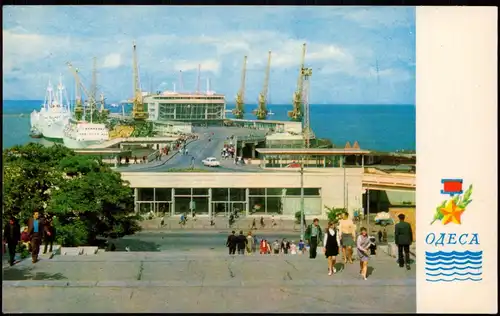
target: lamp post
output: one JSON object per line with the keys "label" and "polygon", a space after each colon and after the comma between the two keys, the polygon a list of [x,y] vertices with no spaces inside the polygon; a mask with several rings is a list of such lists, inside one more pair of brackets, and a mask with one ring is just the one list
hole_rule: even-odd
{"label": "lamp post", "polygon": [[300,167],[300,179],[301,193],[300,198],[301,196],[301,213],[300,220],[301,234],[300,236],[301,240],[304,240],[304,182],[303,184],[304,164],[303,158],[302,156]]}

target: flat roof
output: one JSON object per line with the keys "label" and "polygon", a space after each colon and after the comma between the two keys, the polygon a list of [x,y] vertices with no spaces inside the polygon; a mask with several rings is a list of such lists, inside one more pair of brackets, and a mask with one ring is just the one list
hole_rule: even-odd
{"label": "flat roof", "polygon": [[131,150],[126,150],[111,148],[104,148],[102,149],[80,149],[74,150],[75,153],[80,154],[114,154],[127,153],[131,153]]}
{"label": "flat roof", "polygon": [[271,154],[294,155],[306,154],[313,155],[335,155],[366,154],[370,153],[370,151],[359,149],[349,149],[327,148],[256,148],[256,152],[263,154]]}
{"label": "flat roof", "polygon": [[250,122],[261,123],[280,124],[293,124],[297,125],[298,124],[302,124],[301,122],[287,121],[269,120],[259,120],[241,119],[227,118],[225,119],[229,121],[240,122]]}

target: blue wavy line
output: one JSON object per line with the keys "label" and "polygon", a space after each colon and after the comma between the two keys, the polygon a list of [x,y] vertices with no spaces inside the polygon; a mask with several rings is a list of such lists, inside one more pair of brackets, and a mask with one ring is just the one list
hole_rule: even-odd
{"label": "blue wavy line", "polygon": [[445,255],[443,256],[450,255],[469,255],[473,256],[482,255],[483,251],[476,251],[478,252],[468,251],[469,250],[461,252],[456,251],[446,252],[445,251],[429,252],[426,251],[426,256],[434,256]]}
{"label": "blue wavy line", "polygon": [[431,265],[431,266],[443,264],[443,265],[460,264],[458,265],[471,264],[482,264],[482,260],[477,261],[473,261],[467,260],[462,262],[456,261],[446,261],[430,262],[426,261],[426,265]]}
{"label": "blue wavy line", "polygon": [[447,277],[455,275],[458,275],[463,276],[468,275],[477,276],[482,275],[482,272],[476,273],[467,272],[465,273],[454,272],[454,273],[447,274],[443,273],[438,273],[434,274],[430,273],[426,273],[426,275],[434,277],[442,275],[443,276],[447,276]]}
{"label": "blue wavy line", "polygon": [[482,256],[462,256],[464,257],[458,256],[452,256],[448,257],[442,256],[438,256],[434,257],[426,257],[426,260],[430,261],[445,260],[450,260],[457,259],[462,260],[467,259],[478,260],[482,260]]}
{"label": "blue wavy line", "polygon": [[453,266],[455,267],[443,268],[445,267],[439,267],[433,268],[425,267],[426,270],[432,271],[443,270],[447,271],[455,269],[459,270],[474,269],[480,269],[483,267],[481,266],[475,267],[469,266],[461,267],[457,267]]}
{"label": "blue wavy line", "polygon": [[440,279],[435,280],[427,279],[426,280],[426,281],[433,282],[445,282],[462,281],[468,281],[468,280],[477,282],[482,280],[482,278],[474,279],[469,277],[469,278],[462,279],[456,278],[450,280]]}

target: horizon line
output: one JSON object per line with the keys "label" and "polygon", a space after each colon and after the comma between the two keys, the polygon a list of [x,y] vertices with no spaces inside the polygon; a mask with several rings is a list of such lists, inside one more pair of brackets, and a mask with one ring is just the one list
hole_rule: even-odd
{"label": "horizon line", "polygon": [[[350,105],[373,106],[378,106],[376,105],[385,106],[414,106],[417,104],[405,103],[311,103],[308,105],[312,106],[327,105]],[[38,101],[42,102],[45,100],[37,99],[3,99],[2,102],[9,101],[21,102],[22,101]],[[283,103],[269,103],[266,105],[279,106],[290,106],[293,104]],[[108,101],[107,104],[116,103],[120,103],[120,101]],[[256,103],[248,103],[244,105],[259,105]],[[226,102],[226,105],[235,105],[235,103],[230,103]]]}

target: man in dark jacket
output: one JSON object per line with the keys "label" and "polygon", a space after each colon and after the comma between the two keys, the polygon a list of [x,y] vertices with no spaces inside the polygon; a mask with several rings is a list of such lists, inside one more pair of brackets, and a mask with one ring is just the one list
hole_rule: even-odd
{"label": "man in dark jacket", "polygon": [[247,238],[244,236],[243,231],[240,231],[239,237],[238,235],[237,238],[237,243],[238,253],[239,255],[243,255],[245,254],[245,250],[247,242]]}
{"label": "man in dark jacket", "polygon": [[413,241],[413,234],[412,229],[410,224],[404,221],[405,215],[400,213],[398,216],[400,222],[395,225],[395,242],[398,247],[398,262],[400,267],[404,267],[406,263],[406,269],[410,271],[410,257],[409,248]]}
{"label": "man in dark jacket", "polygon": [[235,253],[237,241],[237,236],[235,236],[235,231],[232,231],[231,235],[229,235],[227,239],[226,246],[227,247],[229,248],[229,253],[230,255],[234,255]]}
{"label": "man in dark jacket", "polygon": [[19,243],[21,236],[20,227],[15,218],[11,217],[8,222],[5,226],[4,231],[4,239],[8,246],[9,256],[9,262],[10,266],[14,265],[15,259],[16,248]]}
{"label": "man in dark jacket", "polygon": [[[46,222],[46,231],[44,231],[44,249],[43,254],[47,253],[47,249],[50,244],[49,250],[49,253],[52,253],[53,245],[53,243],[55,239],[56,234],[55,229],[52,218],[48,218]],[[50,234],[46,233],[49,232]]]}
{"label": "man in dark jacket", "polygon": [[316,217],[313,221],[313,224],[310,224],[307,228],[305,232],[305,239],[307,240],[310,247],[310,252],[309,250],[310,258],[312,259],[316,258],[318,245],[321,244],[323,238],[322,231],[319,225],[319,221]]}
{"label": "man in dark jacket", "polygon": [[51,234],[51,232],[47,230],[44,220],[39,216],[39,213],[36,209],[33,214],[33,217],[28,220],[28,232],[30,236],[30,240],[32,257],[32,262],[35,263],[38,261],[38,256],[40,248],[43,232],[45,232],[49,237]]}

